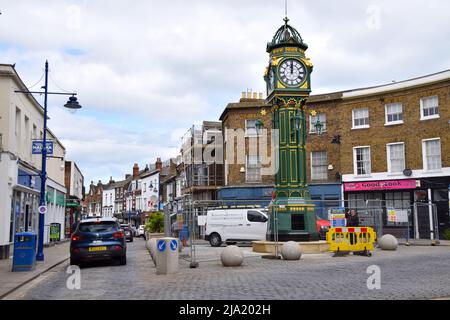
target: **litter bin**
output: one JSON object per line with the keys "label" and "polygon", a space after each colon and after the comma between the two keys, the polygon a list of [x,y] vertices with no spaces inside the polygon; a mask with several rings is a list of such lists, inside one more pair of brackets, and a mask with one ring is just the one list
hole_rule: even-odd
{"label": "litter bin", "polygon": [[14,241],[14,251],[12,271],[14,272],[19,271],[29,271],[34,270],[36,261],[36,249],[37,235],[33,232],[19,232],[21,233],[16,233]]}

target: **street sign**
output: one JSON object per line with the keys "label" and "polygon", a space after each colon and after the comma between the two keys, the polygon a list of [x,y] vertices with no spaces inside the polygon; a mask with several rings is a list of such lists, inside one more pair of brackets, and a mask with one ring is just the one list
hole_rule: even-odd
{"label": "street sign", "polygon": [[166,245],[165,241],[163,240],[159,240],[157,244],[158,251],[163,252],[165,251]]}
{"label": "street sign", "polygon": [[[33,140],[32,143],[32,154],[42,154],[43,148],[43,140]],[[53,155],[53,141],[46,141],[46,154],[49,155]]]}
{"label": "street sign", "polygon": [[47,211],[47,207],[45,206],[40,206],[38,210],[40,214],[45,214]]}
{"label": "street sign", "polygon": [[177,240],[172,240],[170,243],[170,247],[172,251],[176,251],[178,246],[178,244]]}

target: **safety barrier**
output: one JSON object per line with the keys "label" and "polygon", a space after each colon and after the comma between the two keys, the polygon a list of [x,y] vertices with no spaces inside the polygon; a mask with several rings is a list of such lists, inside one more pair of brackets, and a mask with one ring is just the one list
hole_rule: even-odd
{"label": "safety barrier", "polygon": [[368,227],[339,227],[337,228],[332,228],[327,232],[326,239],[329,246],[329,251],[334,252],[338,255],[342,253],[353,252],[371,257],[371,253],[368,251],[374,250],[374,243],[376,240],[376,234],[372,228]]}

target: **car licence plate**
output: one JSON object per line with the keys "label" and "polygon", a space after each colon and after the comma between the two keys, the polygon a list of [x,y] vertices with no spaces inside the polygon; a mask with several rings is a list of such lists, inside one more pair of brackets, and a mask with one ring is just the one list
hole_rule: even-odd
{"label": "car licence plate", "polygon": [[107,247],[105,246],[100,246],[98,247],[91,247],[89,248],[89,252],[91,252],[106,251],[107,249]]}

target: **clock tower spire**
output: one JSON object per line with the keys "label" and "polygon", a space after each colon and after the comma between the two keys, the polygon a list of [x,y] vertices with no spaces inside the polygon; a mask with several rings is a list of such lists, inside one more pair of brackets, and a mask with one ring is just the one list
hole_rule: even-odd
{"label": "clock tower spire", "polygon": [[267,101],[272,107],[272,128],[274,132],[278,132],[278,171],[276,175],[276,185],[275,198],[271,206],[272,213],[267,236],[267,240],[274,240],[276,234],[280,241],[299,240],[308,241],[317,240],[319,237],[316,224],[315,207],[311,200],[307,184],[306,163],[306,151],[305,147],[307,135],[306,118],[307,120],[306,102],[311,90],[311,74],[313,70],[313,66],[309,58],[304,54],[308,47],[298,31],[289,24],[289,20],[286,15],[283,24],[276,32],[271,42],[267,43],[267,51],[270,57],[268,66],[264,76],[267,88]]}

